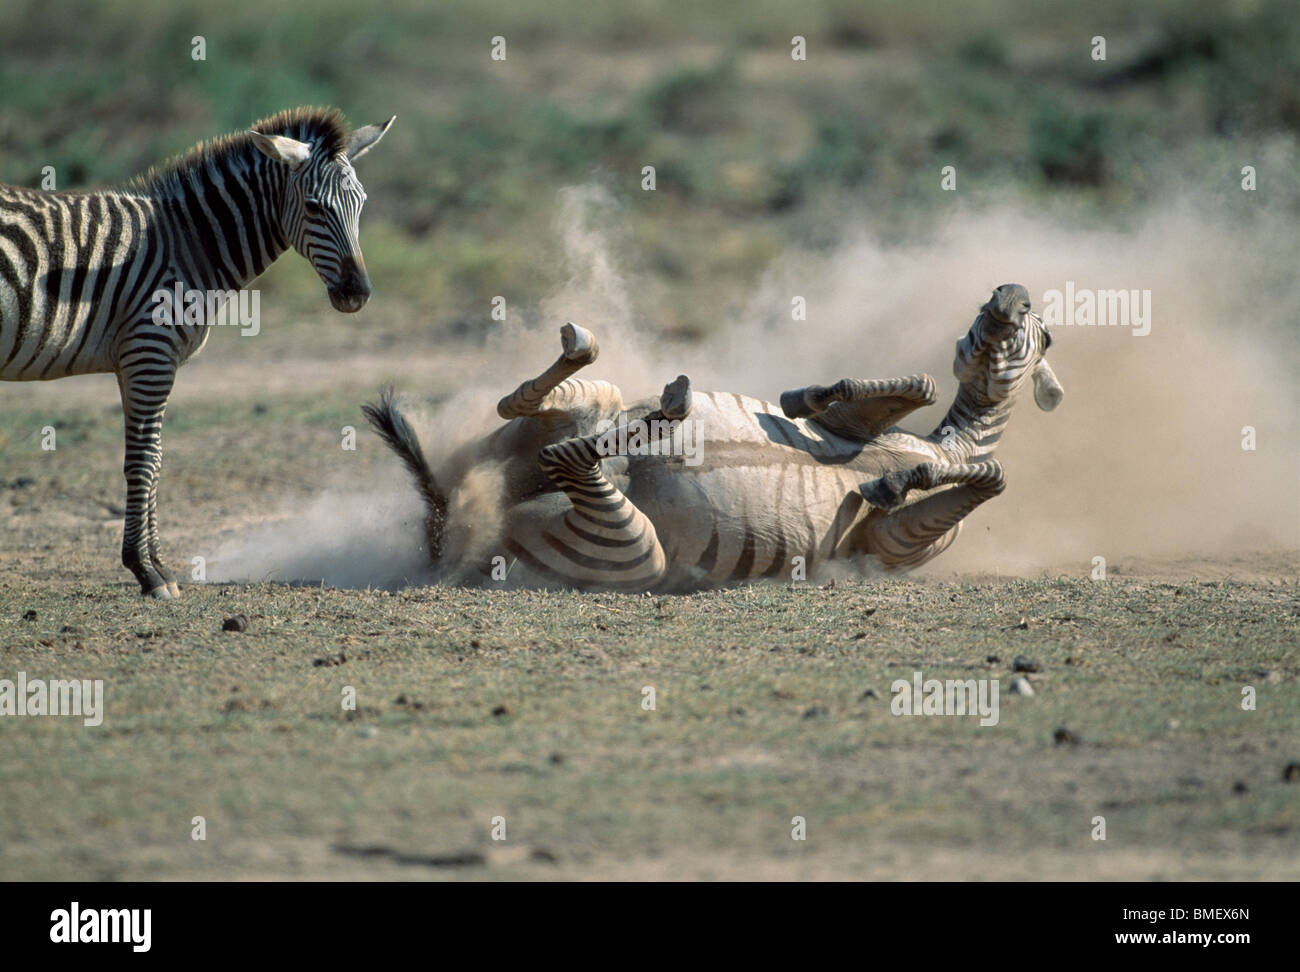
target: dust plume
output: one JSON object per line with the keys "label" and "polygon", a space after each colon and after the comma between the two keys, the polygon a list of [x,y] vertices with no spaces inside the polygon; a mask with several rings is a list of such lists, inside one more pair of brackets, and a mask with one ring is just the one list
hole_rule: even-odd
{"label": "dust plume", "polygon": [[221,544],[207,564],[208,581],[271,581],[317,584],[340,588],[393,588],[428,583],[433,573],[419,542],[423,513],[420,500],[405,480],[394,479],[384,487],[363,491],[342,480],[330,486],[306,507],[288,508],[275,517],[252,525]]}
{"label": "dust plume", "polygon": [[[722,319],[709,337],[696,343],[667,342],[658,331],[664,287],[638,266],[616,202],[598,186],[581,186],[559,194],[555,238],[565,282],[535,309],[517,311],[455,384],[460,390],[434,408],[413,407],[410,417],[435,468],[444,467],[455,449],[499,426],[495,400],[555,360],[558,324],[571,318],[596,333],[602,356],[586,375],[618,383],[627,402],[655,394],[678,373],[690,374],[695,388],[743,392],[774,401],[784,389],[846,377],[882,378],[927,371],[939,380],[940,404],[904,419],[903,427],[922,434],[934,429],[954,395],[952,350],[993,288],[1008,281],[1025,284],[1041,313],[1048,291],[1149,291],[1149,333],[1137,337],[1138,327],[1055,324],[1049,359],[1066,392],[1063,404],[1051,414],[1039,412],[1026,388],[997,455],[1008,473],[1007,492],[968,516],[961,539],[923,571],[1025,574],[1048,568],[1085,576],[1098,556],[1113,566],[1130,557],[1191,557],[1264,550],[1293,554],[1300,545],[1300,504],[1293,447],[1297,436],[1297,323],[1300,319],[1300,287],[1294,275],[1296,232],[1285,216],[1227,202],[1176,195],[1129,216],[1127,228],[1102,225],[1063,209],[1049,214],[1016,197],[980,208],[959,206],[925,239],[885,244],[869,215],[846,219],[836,246],[815,251],[789,250],[765,268],[744,311]],[[307,539],[325,540],[328,530],[282,537],[303,549],[292,569],[339,584],[375,561],[402,569],[364,580],[372,585],[417,568],[414,492],[394,460],[389,522],[377,511],[348,543],[306,550]],[[492,529],[466,529],[466,517],[488,528],[499,518],[499,477],[486,470],[452,504],[456,547],[468,556]],[[792,298],[806,300],[806,320],[792,319]],[[434,389],[404,388],[414,402]],[[257,577],[256,564],[240,563],[242,573]]]}
{"label": "dust plume", "polygon": [[[1127,289],[1150,292],[1150,332],[1140,337],[1132,326],[1056,325],[1049,359],[1066,392],[1063,404],[1050,415],[1037,410],[1026,388],[997,455],[1008,473],[1008,491],[968,517],[961,539],[926,570],[1023,573],[1047,566],[1086,574],[1094,557],[1195,557],[1256,550],[1295,551],[1300,545],[1300,497],[1292,445],[1297,435],[1297,360],[1300,289],[1294,273],[1296,230],[1283,214],[1232,214],[1187,196],[1150,210],[1131,231],[1086,226],[1065,216],[1043,219],[1024,204],[957,213],[931,240],[884,248],[866,231],[827,257],[793,257],[772,268],[757,293],[748,325],[737,321],[712,340],[696,360],[715,369],[706,382],[771,398],[784,388],[845,377],[888,377],[926,370],[940,381],[940,404],[902,422],[911,431],[928,432],[939,422],[957,388],[951,373],[953,347],[994,285],[1025,283],[1040,311],[1046,291]],[[808,323],[789,321],[792,294],[808,298]]]}

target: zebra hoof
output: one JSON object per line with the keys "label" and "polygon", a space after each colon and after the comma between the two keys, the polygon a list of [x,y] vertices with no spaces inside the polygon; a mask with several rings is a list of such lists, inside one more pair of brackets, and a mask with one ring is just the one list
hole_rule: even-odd
{"label": "zebra hoof", "polygon": [[870,505],[885,512],[892,512],[901,507],[906,497],[907,490],[901,477],[893,472],[860,486],[860,493]]}
{"label": "zebra hoof", "polygon": [[167,582],[166,589],[172,598],[180,598],[180,592],[179,587],[176,581],[172,580]]}
{"label": "zebra hoof", "polygon": [[146,596],[155,600],[170,600],[174,598],[165,584],[149,591]]}
{"label": "zebra hoof", "polygon": [[780,405],[785,415],[790,418],[808,418],[817,413],[808,405],[805,396],[805,388],[783,392],[780,397]]}
{"label": "zebra hoof", "polygon": [[664,418],[671,420],[683,419],[689,414],[693,406],[692,394],[689,376],[679,375],[677,379],[666,385],[660,399],[660,410]]}
{"label": "zebra hoof", "polygon": [[566,322],[561,328],[561,336],[563,351],[563,356],[567,361],[583,364],[589,364],[595,361],[599,352],[598,345],[594,336],[590,331],[571,322]]}

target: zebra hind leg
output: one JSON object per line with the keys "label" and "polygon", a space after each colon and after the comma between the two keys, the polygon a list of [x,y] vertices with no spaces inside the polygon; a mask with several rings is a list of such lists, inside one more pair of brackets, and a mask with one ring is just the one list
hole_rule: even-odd
{"label": "zebra hind leg", "polygon": [[810,418],[833,432],[855,441],[865,441],[885,431],[915,409],[933,404],[937,396],[937,387],[933,378],[923,373],[902,378],[879,380],[843,379],[829,386],[814,385],[785,392],[780,396],[780,404],[787,418]]}
{"label": "zebra hind leg", "polygon": [[[909,569],[928,561],[949,547],[959,534],[962,520],[975,508],[1005,490],[1005,477],[1001,466],[996,460],[971,464],[945,465],[937,463],[924,463],[908,469],[894,471],[863,485],[860,492],[874,508],[860,528],[864,532],[865,552],[876,555],[887,569]],[[946,485],[954,487],[907,504],[907,493],[914,489],[928,490]]]}
{"label": "zebra hind leg", "polygon": [[501,399],[498,405],[498,415],[507,420],[522,416],[533,416],[542,412],[564,407],[572,396],[571,386],[566,380],[596,360],[600,348],[591,332],[571,322],[566,322],[561,328],[562,354],[541,376],[521,384],[515,391]]}
{"label": "zebra hind leg", "polygon": [[[693,409],[693,395],[689,376],[679,375],[676,379],[665,386],[660,398],[660,408],[647,414],[642,421],[679,421],[685,419]],[[674,427],[668,429],[667,434],[671,434]]]}
{"label": "zebra hind leg", "polygon": [[[688,416],[693,407],[693,396],[689,376],[679,375],[677,379],[665,386],[660,398],[660,408],[647,413],[641,420],[653,434],[663,439],[671,438],[680,422]],[[543,449],[542,453],[569,445],[582,448],[584,456],[589,452],[600,458],[622,454],[617,449],[618,429],[611,429],[606,432],[571,438]]]}
{"label": "zebra hind leg", "polygon": [[[573,508],[512,545],[512,552],[535,570],[580,586],[616,589],[645,589],[660,580],[667,569],[666,557],[651,521],[602,473],[601,458],[610,453],[607,433],[571,438],[542,448],[538,460],[545,473],[567,496]],[[690,380],[684,375],[665,387],[658,408],[643,419],[661,434],[669,437],[691,410]]]}

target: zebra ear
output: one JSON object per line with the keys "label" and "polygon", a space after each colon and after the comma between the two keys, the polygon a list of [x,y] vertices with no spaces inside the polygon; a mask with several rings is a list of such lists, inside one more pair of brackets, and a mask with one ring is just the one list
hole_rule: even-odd
{"label": "zebra ear", "polygon": [[346,150],[346,154],[349,160],[354,160],[364,155],[380,140],[395,121],[396,116],[394,115],[381,125],[369,125],[354,131],[349,135]]}
{"label": "zebra ear", "polygon": [[310,156],[311,148],[309,144],[281,135],[270,135],[250,130],[248,133],[255,147],[270,159],[286,164],[291,170],[295,170],[305,163]]}

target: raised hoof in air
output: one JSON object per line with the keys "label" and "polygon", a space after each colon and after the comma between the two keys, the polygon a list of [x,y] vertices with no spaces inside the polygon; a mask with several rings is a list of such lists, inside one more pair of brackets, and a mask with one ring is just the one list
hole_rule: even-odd
{"label": "raised hoof in air", "polygon": [[166,583],[166,588],[172,598],[180,598],[180,591],[177,582],[173,580]]}
{"label": "raised hoof in air", "polygon": [[153,600],[172,600],[173,596],[165,585],[154,588],[145,595]]}
{"label": "raised hoof in air", "polygon": [[692,393],[689,376],[679,375],[678,378],[666,385],[660,399],[660,410],[664,418],[671,420],[682,419],[689,414],[693,406]]}
{"label": "raised hoof in air", "polygon": [[598,345],[594,336],[590,331],[571,322],[566,322],[561,328],[561,335],[564,358],[569,361],[582,364],[589,364],[595,361],[599,352]]}
{"label": "raised hoof in air", "polygon": [[904,476],[897,472],[891,472],[877,479],[864,484],[860,488],[861,494],[871,506],[886,512],[892,512],[903,505],[907,492]]}
{"label": "raised hoof in air", "polygon": [[804,388],[783,392],[780,397],[780,405],[785,415],[790,418],[808,418],[816,413],[806,402]]}

